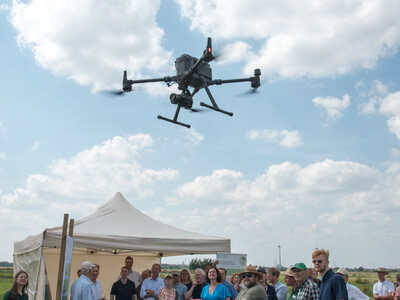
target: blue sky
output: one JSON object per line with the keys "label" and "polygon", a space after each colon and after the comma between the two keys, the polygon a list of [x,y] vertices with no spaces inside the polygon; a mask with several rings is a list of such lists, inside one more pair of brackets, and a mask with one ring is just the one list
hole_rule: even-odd
{"label": "blue sky", "polygon": [[[2,243],[0,260],[12,260],[13,242],[60,224],[64,213],[75,219],[80,219],[120,191],[136,208],[157,219],[188,230],[232,238],[232,253],[248,253],[248,263],[272,266],[278,260],[277,245],[281,243],[283,265],[290,265],[302,260],[309,265],[314,247],[330,249],[332,265],[353,267],[400,267],[396,251],[399,245],[396,223],[400,210],[400,97],[399,68],[400,22],[398,1],[308,1],[294,4],[290,1],[266,2],[175,0],[145,2],[120,0],[101,4],[95,1],[3,1],[0,7],[0,83],[0,216]],[[214,52],[222,53],[222,59],[211,63],[215,80],[251,76],[254,68],[261,68],[263,84],[256,95],[242,95],[251,87],[249,83],[213,86],[211,90],[219,106],[235,114],[231,117],[211,111],[200,115],[181,110],[179,121],[193,125],[191,130],[156,119],[158,114],[172,118],[176,108],[169,103],[169,94],[175,90],[159,83],[136,86],[136,91],[121,97],[108,97],[97,91],[121,88],[122,73],[126,68],[130,79],[173,76],[175,58],[184,53],[198,57],[202,54],[208,36],[213,38]],[[202,91],[195,96],[195,107],[201,101],[208,102],[206,94]],[[183,258],[170,258],[171,263]]]}

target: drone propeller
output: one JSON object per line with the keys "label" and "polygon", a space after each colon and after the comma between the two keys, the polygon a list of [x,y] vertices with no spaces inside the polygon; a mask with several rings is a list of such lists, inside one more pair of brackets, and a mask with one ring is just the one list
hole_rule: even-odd
{"label": "drone propeller", "polygon": [[196,108],[192,108],[191,107],[190,112],[195,113],[202,113],[209,112],[209,111],[208,109]]}
{"label": "drone propeller", "polygon": [[124,91],[120,90],[103,90],[99,92],[102,94],[108,96],[124,96]]}
{"label": "drone propeller", "polygon": [[254,95],[259,93],[261,92],[257,90],[259,89],[252,88],[250,89],[249,89],[241,94],[242,95]]}

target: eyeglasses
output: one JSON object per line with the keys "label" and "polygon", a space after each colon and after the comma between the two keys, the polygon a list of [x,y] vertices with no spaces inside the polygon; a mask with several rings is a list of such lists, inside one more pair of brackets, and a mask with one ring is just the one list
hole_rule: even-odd
{"label": "eyeglasses", "polygon": [[324,260],[312,260],[312,262],[313,264],[317,263],[321,264],[320,263],[324,262]]}
{"label": "eyeglasses", "polygon": [[300,269],[293,269],[291,270],[295,273],[300,273],[304,270]]}
{"label": "eyeglasses", "polygon": [[242,274],[242,277],[243,279],[247,277],[250,278],[254,275],[251,273],[245,273],[247,274]]}

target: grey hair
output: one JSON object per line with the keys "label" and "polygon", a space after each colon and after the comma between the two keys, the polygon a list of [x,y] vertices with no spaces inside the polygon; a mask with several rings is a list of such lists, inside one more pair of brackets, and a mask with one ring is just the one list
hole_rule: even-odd
{"label": "grey hair", "polygon": [[203,269],[199,268],[194,271],[196,272],[197,271],[201,271],[201,272],[204,278],[205,276],[205,271]]}

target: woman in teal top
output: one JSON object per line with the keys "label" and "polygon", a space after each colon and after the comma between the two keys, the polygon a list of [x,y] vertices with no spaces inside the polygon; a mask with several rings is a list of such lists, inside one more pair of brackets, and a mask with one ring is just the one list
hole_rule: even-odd
{"label": "woman in teal top", "polygon": [[230,300],[231,296],[231,295],[227,287],[221,283],[221,277],[217,268],[213,267],[211,267],[207,272],[206,276],[206,280],[209,284],[203,287],[200,298],[203,300]]}
{"label": "woman in teal top", "polygon": [[28,300],[28,296],[26,292],[28,285],[28,274],[24,271],[20,271],[15,275],[13,283],[9,291],[7,291],[4,295],[2,299],[5,300]]}

